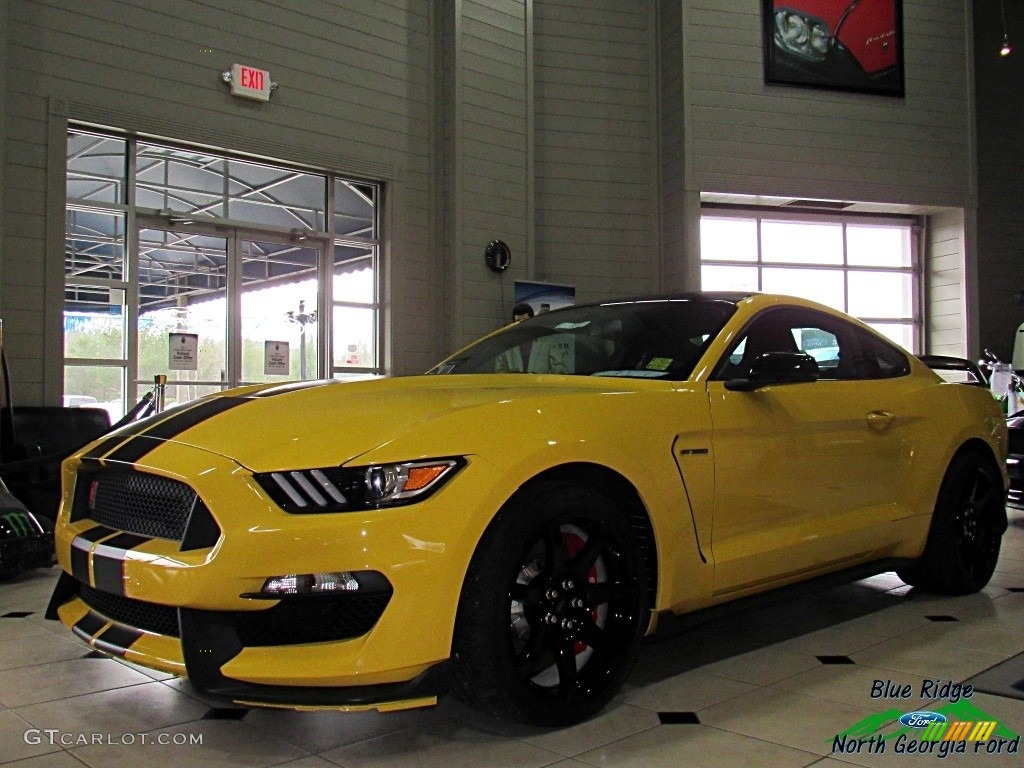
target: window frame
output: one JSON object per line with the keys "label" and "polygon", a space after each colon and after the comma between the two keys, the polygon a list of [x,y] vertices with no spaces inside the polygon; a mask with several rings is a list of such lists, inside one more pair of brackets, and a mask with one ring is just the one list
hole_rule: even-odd
{"label": "window frame", "polygon": [[[746,267],[756,269],[758,292],[763,290],[765,270],[784,269],[815,271],[841,272],[843,276],[843,307],[836,307],[850,314],[850,273],[874,272],[881,274],[897,274],[909,276],[911,280],[911,316],[872,316],[854,315],[860,320],[873,327],[895,324],[911,327],[912,345],[906,352],[917,355],[924,347],[924,319],[923,272],[919,234],[922,230],[922,220],[919,216],[888,214],[819,212],[706,203],[701,206],[701,222],[710,218],[754,221],[756,230],[756,259],[750,260],[708,258],[701,252],[700,269],[706,266],[727,267]],[[840,263],[765,260],[763,250],[762,224],[766,221],[789,221],[840,225],[842,229],[842,259]],[[891,267],[850,264],[847,228],[852,225],[879,225],[907,228],[911,263],[907,266]]]}
{"label": "window frame", "polygon": [[[94,180],[113,189],[116,200],[93,199],[96,193],[81,198],[65,195],[64,218],[65,256],[62,287],[62,336],[68,298],[64,287],[81,286],[120,291],[124,328],[121,356],[100,358],[68,357],[65,345],[61,344],[62,394],[69,369],[86,366],[120,368],[122,405],[126,411],[136,401],[136,392],[146,384],[138,381],[139,259],[138,218],[165,217],[169,224],[176,219],[188,218],[190,214],[147,208],[136,204],[138,145],[163,147],[170,151],[191,152],[223,160],[225,165],[246,164],[289,174],[306,174],[323,180],[323,228],[287,228],[245,220],[196,215],[193,221],[198,228],[227,228],[233,232],[274,237],[309,238],[321,250],[317,272],[317,330],[319,347],[317,378],[384,376],[385,347],[382,305],[384,270],[382,265],[384,181],[364,179],[320,168],[307,167],[285,161],[251,157],[225,149],[200,146],[149,136],[141,136],[70,120],[63,134],[65,140],[63,176],[65,191],[72,179],[70,143],[72,136],[85,136],[117,143],[124,153],[123,164],[113,160],[110,176],[100,175]],[[119,279],[74,274],[66,268],[71,234],[67,212],[73,210],[93,211],[122,216],[124,230],[121,236],[121,273]],[[372,360],[357,367],[336,364],[333,353],[334,307],[340,305],[368,310],[372,313]],[[336,264],[334,259],[335,247],[342,244],[364,250],[373,278],[372,298],[334,302],[332,290]],[[340,183],[358,189],[368,202],[370,223],[362,230],[336,235],[336,190]],[[228,276],[229,282],[241,276]],[[234,343],[229,333],[227,344]],[[230,291],[224,297],[230,301]]]}

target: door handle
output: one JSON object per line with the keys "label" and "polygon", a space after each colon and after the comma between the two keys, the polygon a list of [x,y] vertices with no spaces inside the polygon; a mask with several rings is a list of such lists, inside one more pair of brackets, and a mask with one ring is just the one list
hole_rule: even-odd
{"label": "door handle", "polygon": [[868,426],[875,430],[882,431],[889,429],[894,422],[894,415],[890,412],[883,410],[876,410],[868,413],[866,418]]}

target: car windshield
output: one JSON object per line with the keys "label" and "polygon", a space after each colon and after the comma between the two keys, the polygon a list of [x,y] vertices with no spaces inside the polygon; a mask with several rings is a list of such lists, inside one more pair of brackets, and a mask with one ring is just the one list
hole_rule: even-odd
{"label": "car windshield", "polygon": [[482,340],[443,362],[429,372],[434,374],[473,373],[550,373],[586,376],[607,376],[680,380],[688,378],[706,347],[736,310],[735,304],[726,300],[695,298],[619,302],[561,309],[517,323],[497,334]]}

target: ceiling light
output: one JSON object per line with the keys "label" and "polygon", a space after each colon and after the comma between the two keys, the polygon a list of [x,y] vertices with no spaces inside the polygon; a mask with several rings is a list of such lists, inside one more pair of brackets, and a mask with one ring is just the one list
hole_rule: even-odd
{"label": "ceiling light", "polygon": [[1012,53],[1013,47],[1010,42],[1006,22],[1004,0],[1000,0],[1001,20],[1002,20],[1003,40],[999,52],[1002,57],[1007,57]]}

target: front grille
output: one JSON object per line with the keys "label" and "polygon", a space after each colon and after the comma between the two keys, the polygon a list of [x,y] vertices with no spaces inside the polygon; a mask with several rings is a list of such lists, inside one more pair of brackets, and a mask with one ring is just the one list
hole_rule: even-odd
{"label": "front grille", "polygon": [[83,602],[96,612],[116,622],[135,628],[162,635],[180,637],[177,608],[156,604],[103,592],[80,583],[78,595]]}
{"label": "front grille", "polygon": [[152,537],[182,541],[194,506],[203,504],[188,485],[162,476],[127,470],[80,471],[78,482],[84,492],[76,494],[74,519],[88,518],[112,529]]}
{"label": "front grille", "polygon": [[380,594],[367,594],[320,595],[285,599],[272,608],[257,612],[234,612],[235,626],[243,646],[276,646],[344,640],[361,636],[370,631],[380,618],[391,597],[391,591]]}

